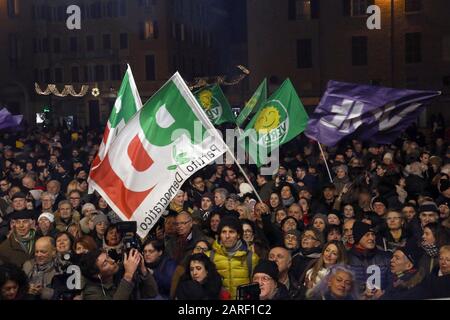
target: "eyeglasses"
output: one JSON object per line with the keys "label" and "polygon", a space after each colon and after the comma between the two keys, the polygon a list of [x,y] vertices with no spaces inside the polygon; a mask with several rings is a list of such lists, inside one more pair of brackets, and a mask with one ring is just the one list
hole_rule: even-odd
{"label": "eyeglasses", "polygon": [[205,248],[203,247],[198,246],[194,248],[194,250],[204,252],[208,251],[208,248]]}
{"label": "eyeglasses", "polygon": [[257,276],[253,277],[253,282],[258,282],[260,281],[265,283],[270,281],[271,280],[273,279],[269,276],[265,275],[263,276]]}
{"label": "eyeglasses", "polygon": [[191,222],[193,220],[190,220],[186,221],[182,221],[173,223],[177,226],[181,225],[185,225]]}
{"label": "eyeglasses", "polygon": [[7,186],[9,184],[5,183],[0,183],[0,186]]}

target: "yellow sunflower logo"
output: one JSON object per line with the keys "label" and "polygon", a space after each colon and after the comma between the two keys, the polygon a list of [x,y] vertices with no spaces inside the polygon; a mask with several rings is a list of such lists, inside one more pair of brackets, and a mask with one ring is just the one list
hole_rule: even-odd
{"label": "yellow sunflower logo", "polygon": [[199,99],[203,108],[206,110],[210,110],[213,105],[213,101],[212,99],[213,95],[211,91],[209,90],[202,90],[199,95]]}
{"label": "yellow sunflower logo", "polygon": [[259,133],[266,133],[271,131],[272,130],[277,128],[280,124],[280,115],[279,111],[276,107],[272,106],[266,106],[262,111],[258,117],[256,121],[254,126],[255,130]]}

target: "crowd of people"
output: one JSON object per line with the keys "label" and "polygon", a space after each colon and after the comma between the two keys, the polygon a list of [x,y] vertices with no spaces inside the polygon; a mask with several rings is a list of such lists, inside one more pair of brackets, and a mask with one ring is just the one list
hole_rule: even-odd
{"label": "crowd of people", "polygon": [[[89,169],[101,142],[102,132],[98,130],[39,129],[31,128],[21,132],[0,134],[0,290],[0,300],[46,300],[161,299],[230,300],[247,298],[256,292],[259,300],[354,300],[450,298],[450,147],[442,126],[427,137],[413,126],[390,145],[367,144],[357,140],[348,140],[321,153],[316,143],[301,135],[281,148],[280,165],[272,176],[261,175],[255,165],[243,165],[258,192],[261,203],[235,164],[211,164],[191,177],[174,198],[158,222],[145,238],[132,240],[122,231],[121,220],[98,193],[88,194]],[[81,272],[81,279],[70,278],[78,267]]]}

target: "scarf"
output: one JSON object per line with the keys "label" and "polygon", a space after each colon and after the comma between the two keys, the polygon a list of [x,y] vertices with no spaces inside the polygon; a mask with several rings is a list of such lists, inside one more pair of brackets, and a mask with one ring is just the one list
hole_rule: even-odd
{"label": "scarf", "polygon": [[227,253],[229,257],[235,256],[234,255],[241,247],[243,243],[242,244],[242,240],[238,240],[234,247],[233,247],[229,249],[227,249]]}
{"label": "scarf", "polygon": [[439,254],[439,249],[435,244],[431,245],[425,244],[423,241],[421,245],[421,246],[424,250],[428,256],[433,257],[433,258],[438,256]]}
{"label": "scarf", "polygon": [[29,282],[35,284],[40,284],[44,287],[44,274],[48,272],[50,270],[55,267],[55,262],[53,259],[47,263],[42,265],[38,265],[34,260],[33,265],[33,267],[29,275],[28,274]]}
{"label": "scarf", "polygon": [[290,198],[286,199],[281,199],[282,203],[284,207],[288,207],[295,202],[295,199],[291,196]]}
{"label": "scarf", "polygon": [[30,231],[27,236],[22,237],[14,233],[14,239],[20,244],[22,248],[26,253],[31,254],[34,246],[35,238],[35,230],[30,230]]}

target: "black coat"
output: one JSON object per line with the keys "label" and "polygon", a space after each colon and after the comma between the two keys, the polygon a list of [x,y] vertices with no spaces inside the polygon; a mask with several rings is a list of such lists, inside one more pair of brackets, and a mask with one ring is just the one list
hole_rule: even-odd
{"label": "black coat", "polygon": [[450,275],[438,276],[439,268],[436,268],[432,273],[425,277],[425,278],[420,285],[414,288],[413,292],[415,297],[419,299],[433,299],[450,298]]}

